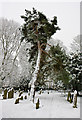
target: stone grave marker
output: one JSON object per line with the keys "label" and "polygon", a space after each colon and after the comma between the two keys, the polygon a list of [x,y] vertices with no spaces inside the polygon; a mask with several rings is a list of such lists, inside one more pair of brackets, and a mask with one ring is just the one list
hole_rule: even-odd
{"label": "stone grave marker", "polygon": [[36,104],[36,109],[39,109],[39,106],[40,102],[38,97]]}
{"label": "stone grave marker", "polygon": [[20,91],[19,94],[19,98],[23,93],[23,91]]}
{"label": "stone grave marker", "polygon": [[12,88],[11,90],[12,98],[14,98],[14,89]]}
{"label": "stone grave marker", "polygon": [[68,102],[72,103],[72,100],[70,91],[68,91],[67,101],[70,101]]}
{"label": "stone grave marker", "polygon": [[23,100],[23,96],[22,96],[18,98],[20,99],[18,100]]}
{"label": "stone grave marker", "polygon": [[12,97],[12,91],[10,89],[8,92],[8,99],[11,99]]}
{"label": "stone grave marker", "polygon": [[4,89],[4,92],[3,99],[7,99],[7,89]]}
{"label": "stone grave marker", "polygon": [[27,99],[27,96],[25,94],[24,99]]}
{"label": "stone grave marker", "polygon": [[73,108],[77,108],[77,91],[75,89],[74,93],[73,104]]}
{"label": "stone grave marker", "polygon": [[2,88],[0,88],[0,94],[2,94]]}
{"label": "stone grave marker", "polygon": [[15,104],[18,104],[19,103],[19,99],[18,97],[15,101]]}

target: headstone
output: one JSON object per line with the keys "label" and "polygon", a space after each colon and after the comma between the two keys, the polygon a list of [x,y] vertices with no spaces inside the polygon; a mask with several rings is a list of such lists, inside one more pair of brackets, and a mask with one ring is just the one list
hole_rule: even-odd
{"label": "headstone", "polygon": [[12,91],[10,89],[8,92],[8,99],[12,98]]}
{"label": "headstone", "polygon": [[19,102],[19,98],[17,98],[15,102],[15,104],[18,104]]}
{"label": "headstone", "polygon": [[77,91],[75,89],[74,93],[73,104],[73,108],[77,108]]}
{"label": "headstone", "polygon": [[34,102],[35,94],[35,90],[34,88],[33,97],[33,104]]}
{"label": "headstone", "polygon": [[0,88],[0,94],[2,94],[2,88]]}
{"label": "headstone", "polygon": [[23,93],[23,91],[20,91],[19,96],[20,97]]}
{"label": "headstone", "polygon": [[19,99],[19,100],[23,100],[23,96],[22,95]]}
{"label": "headstone", "polygon": [[14,89],[12,87],[11,91],[12,95],[12,98],[14,98]]}
{"label": "headstone", "polygon": [[27,96],[25,95],[24,99],[27,99]]}
{"label": "headstone", "polygon": [[4,89],[4,92],[3,99],[7,99],[7,89]]}
{"label": "headstone", "polygon": [[14,98],[14,89],[13,88],[9,90],[8,93],[8,98],[11,99],[9,98]]}
{"label": "headstone", "polygon": [[36,109],[39,109],[39,103],[40,105],[39,99],[38,97],[36,104]]}
{"label": "headstone", "polygon": [[70,91],[68,91],[67,101],[69,101],[71,103],[72,102],[71,95]]}

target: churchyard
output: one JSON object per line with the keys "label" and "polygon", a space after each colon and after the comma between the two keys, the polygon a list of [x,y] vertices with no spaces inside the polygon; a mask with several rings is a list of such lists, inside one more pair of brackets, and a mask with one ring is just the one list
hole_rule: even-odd
{"label": "churchyard", "polygon": [[74,92],[67,92],[60,90],[61,91],[49,90],[41,90],[36,92],[35,96],[34,101],[32,101],[30,96],[29,92],[25,92],[18,90],[20,91],[15,91],[12,89],[5,89],[4,91],[0,89],[0,119],[1,117],[4,118],[80,118],[80,97],[75,98],[76,95],[77,97],[77,93],[76,90],[74,95]]}

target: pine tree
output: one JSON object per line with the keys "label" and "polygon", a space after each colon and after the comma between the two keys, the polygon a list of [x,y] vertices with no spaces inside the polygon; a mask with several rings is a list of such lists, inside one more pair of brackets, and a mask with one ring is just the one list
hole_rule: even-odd
{"label": "pine tree", "polygon": [[24,11],[26,12],[25,16],[21,16],[21,18],[23,18],[25,22],[22,27],[21,32],[22,30],[22,40],[25,39],[28,44],[30,42],[31,43],[31,47],[29,51],[29,55],[30,55],[29,61],[34,61],[34,64],[36,64],[31,83],[31,94],[33,97],[34,91],[35,83],[37,79],[38,74],[40,69],[42,54],[45,50],[47,43],[47,42],[51,37],[54,33],[56,33],[57,30],[61,30],[60,29],[57,25],[57,19],[56,15],[53,19],[54,20],[49,21],[43,13],[39,12],[33,8],[33,11],[32,12],[27,10]]}
{"label": "pine tree", "polygon": [[[51,81],[52,82],[53,80],[53,83],[57,83],[57,81],[61,80],[64,84],[66,88],[67,86],[67,85],[70,79],[69,76],[69,71],[67,69],[68,65],[67,60],[68,62],[68,56],[66,54],[65,50],[61,47],[60,47],[58,43],[57,46],[51,46],[49,52],[48,50],[48,54],[51,56],[46,56],[46,58],[44,62],[45,62],[45,64],[41,69],[40,75],[39,73],[40,79],[38,81],[38,85],[40,85],[44,86],[45,85],[46,87],[46,82]],[[49,77],[50,81],[48,80]]]}
{"label": "pine tree", "polygon": [[71,79],[70,84],[72,85],[73,89],[73,90],[77,90],[77,91],[82,89],[82,84],[81,80],[82,76],[82,53],[80,52],[78,53],[74,53],[76,54],[72,53],[70,59],[69,58],[70,63],[69,66],[69,70],[71,75]]}

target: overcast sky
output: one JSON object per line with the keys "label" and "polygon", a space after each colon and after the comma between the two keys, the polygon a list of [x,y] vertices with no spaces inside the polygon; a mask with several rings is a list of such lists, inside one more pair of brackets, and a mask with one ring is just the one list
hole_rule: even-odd
{"label": "overcast sky", "polygon": [[47,17],[47,18],[51,19],[54,17],[52,16],[57,16],[58,24],[58,26],[62,29],[59,31],[55,34],[54,34],[53,38],[55,38],[59,39],[67,46],[69,46],[71,42],[72,40],[73,42],[73,38],[79,34],[80,34],[80,4],[79,0],[77,1],[79,2],[75,1],[69,2],[70,1],[64,2],[58,2],[51,0],[45,0],[47,1],[43,0],[46,2],[42,2],[39,0],[35,0],[35,1],[30,0],[30,2],[25,2],[25,0],[18,0],[18,2],[12,1],[14,2],[10,2],[6,0],[6,1],[3,0],[0,5],[0,9],[1,9],[0,13],[0,17],[4,17],[10,19],[12,19],[20,23],[21,24],[23,24],[23,21],[20,16],[23,15],[24,15],[25,12],[24,11],[25,9],[32,10],[33,7],[37,9],[39,11],[43,12]]}

